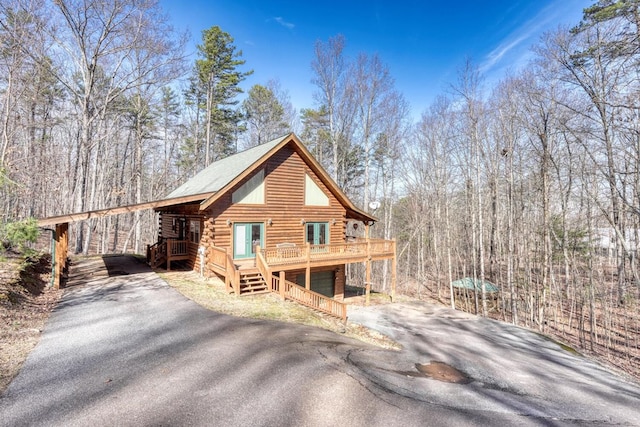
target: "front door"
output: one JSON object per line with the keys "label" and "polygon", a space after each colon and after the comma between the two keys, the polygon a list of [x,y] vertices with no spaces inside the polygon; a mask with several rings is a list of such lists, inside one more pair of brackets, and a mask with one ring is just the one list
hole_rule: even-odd
{"label": "front door", "polygon": [[186,232],[186,219],[184,218],[179,218],[177,221],[177,229],[178,227],[177,234],[177,239],[183,241],[181,240],[185,240]]}
{"label": "front door", "polygon": [[328,223],[324,222],[310,222],[306,224],[306,241],[313,245],[324,245],[328,243],[328,229],[329,231]]}
{"label": "front door", "polygon": [[234,258],[255,258],[256,246],[264,247],[264,242],[263,223],[234,223]]}

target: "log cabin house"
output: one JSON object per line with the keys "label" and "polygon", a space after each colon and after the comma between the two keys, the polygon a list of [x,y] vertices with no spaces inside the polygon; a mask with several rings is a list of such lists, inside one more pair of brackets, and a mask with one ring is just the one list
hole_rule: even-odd
{"label": "log cabin house", "polygon": [[368,299],[372,261],[388,259],[392,261],[392,299],[395,288],[395,241],[353,237],[349,235],[360,224],[364,225],[366,237],[376,219],[353,204],[293,133],[215,162],[194,176],[167,196],[166,202],[155,208],[159,215],[159,241],[147,249],[147,261],[153,267],[172,268],[172,263],[181,262],[206,276],[217,275],[224,279],[228,291],[240,295],[271,292],[346,320],[346,307],[343,303],[345,287],[345,266],[350,263],[366,263],[366,281],[364,285]]}
{"label": "log cabin house", "polygon": [[[377,220],[353,204],[294,134],[290,134],[213,163],[161,200],[45,218],[38,220],[39,226],[51,231],[53,242],[53,275],[55,288],[60,287],[66,271],[68,258],[69,223],[150,209],[158,211],[159,225],[158,241],[147,248],[147,262],[154,268],[172,268],[178,261],[208,277],[216,275],[224,279],[228,291],[239,295],[274,292],[282,297],[346,320],[345,290],[346,264],[364,263],[366,267],[365,283],[356,285],[364,285],[367,302],[371,281],[371,262],[382,260],[391,260],[391,299],[395,292],[396,268],[396,245],[394,240],[369,239],[369,227]],[[364,237],[355,237],[358,224],[364,225]]]}

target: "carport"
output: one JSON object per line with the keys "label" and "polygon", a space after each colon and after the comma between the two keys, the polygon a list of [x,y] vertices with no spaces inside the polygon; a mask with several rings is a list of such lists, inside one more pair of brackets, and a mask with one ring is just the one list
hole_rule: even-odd
{"label": "carport", "polygon": [[52,255],[53,285],[55,289],[59,289],[61,285],[62,279],[67,269],[69,241],[69,224],[94,218],[99,218],[144,210],[160,208],[165,206],[192,202],[204,199],[202,194],[193,196],[182,197],[122,206],[49,217],[38,220],[38,226],[52,232]]}

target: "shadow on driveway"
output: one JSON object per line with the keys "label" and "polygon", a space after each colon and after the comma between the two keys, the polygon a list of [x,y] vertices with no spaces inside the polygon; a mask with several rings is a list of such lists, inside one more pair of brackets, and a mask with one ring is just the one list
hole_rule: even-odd
{"label": "shadow on driveway", "polygon": [[[73,266],[69,287],[51,316],[40,341],[0,401],[0,426],[173,425],[303,425],[307,426],[446,425],[554,425],[590,423],[637,423],[638,389],[589,362],[563,353],[549,342],[520,329],[475,319],[425,305],[390,305],[352,310],[350,318],[386,333],[405,345],[403,351],[382,350],[325,330],[286,323],[233,317],[206,310],[176,292],[140,261],[127,256],[85,259]],[[416,372],[416,363],[426,364],[434,360],[445,362],[470,376],[469,384],[446,383],[407,372]]]}

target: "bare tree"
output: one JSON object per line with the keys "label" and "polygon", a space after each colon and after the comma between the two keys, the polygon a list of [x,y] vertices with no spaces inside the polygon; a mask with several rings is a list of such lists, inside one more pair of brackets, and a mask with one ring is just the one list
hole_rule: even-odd
{"label": "bare tree", "polygon": [[332,150],[332,154],[329,171],[334,181],[340,183],[345,181],[346,169],[346,159],[341,157],[341,151],[346,156],[350,152],[349,145],[351,141],[353,130],[353,123],[355,112],[352,101],[353,95],[353,88],[349,82],[348,67],[343,54],[345,43],[344,36],[339,35],[329,39],[327,43],[317,41],[315,45],[315,57],[311,64],[314,74],[312,81],[318,89],[314,96],[317,103],[326,110],[328,122],[328,137]]}
{"label": "bare tree", "polygon": [[368,210],[371,197],[371,171],[375,148],[375,142],[377,135],[381,132],[383,122],[393,111],[393,105],[391,101],[394,95],[393,88],[393,81],[387,67],[377,55],[368,56],[360,53],[349,74],[353,77],[354,93],[354,102],[357,109],[357,117],[356,121],[357,131],[355,137],[359,140],[362,147],[364,162],[364,172],[363,207]]}
{"label": "bare tree", "polygon": [[[54,20],[60,17],[59,30],[53,34],[57,41],[56,61],[66,64],[65,72],[57,74],[57,78],[71,95],[78,108],[80,120],[77,144],[78,160],[76,198],[76,210],[81,211],[96,208],[99,203],[95,199],[96,171],[95,167],[97,148],[102,142],[100,135],[107,112],[117,99],[128,91],[141,88],[151,80],[157,79],[171,67],[179,62],[180,45],[175,45],[170,28],[155,1],[137,1],[107,2],[99,0],[61,0],[56,2],[52,13]],[[91,226],[83,243],[84,227],[80,222],[76,235],[76,251],[87,252]],[[146,69],[139,69],[142,63]]]}
{"label": "bare tree", "polygon": [[618,104],[627,76],[625,72],[628,57],[612,59],[607,52],[607,42],[615,34],[616,28],[608,23],[587,28],[582,31],[573,33],[561,30],[547,36],[544,41],[544,46],[540,51],[540,55],[555,61],[563,67],[564,73],[562,79],[582,91],[586,101],[580,110],[573,108],[587,120],[590,128],[579,140],[586,146],[592,144],[586,150],[594,164],[606,180],[610,196],[608,205],[599,205],[603,214],[616,234],[619,253],[617,258],[619,301],[623,302],[626,295],[626,259],[630,249],[626,243],[625,232],[625,216],[620,195],[624,192],[620,189],[620,172],[617,166],[620,137],[618,137],[615,124],[619,120],[620,110],[613,104]]}
{"label": "bare tree", "polygon": [[484,155],[483,146],[485,134],[481,120],[484,106],[481,96],[481,77],[478,70],[469,59],[460,71],[457,85],[453,87],[454,92],[458,94],[462,103],[460,131],[460,138],[464,138],[469,145],[467,166],[472,172],[469,182],[472,186],[470,202],[472,214],[472,240],[473,262],[473,272],[474,284],[480,283],[482,312],[485,317],[488,313],[485,280],[485,263],[483,197],[481,185],[481,160]]}

